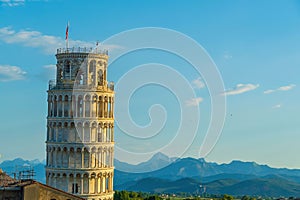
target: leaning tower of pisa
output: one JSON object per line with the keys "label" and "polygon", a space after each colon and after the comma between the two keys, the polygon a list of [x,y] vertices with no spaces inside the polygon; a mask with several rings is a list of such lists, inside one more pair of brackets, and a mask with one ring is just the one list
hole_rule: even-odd
{"label": "leaning tower of pisa", "polygon": [[57,62],[56,66],[57,68],[56,80],[49,82],[48,99],[47,134],[46,149],[47,153],[46,174],[46,181],[48,185],[82,197],[88,200],[108,200],[113,199],[113,184],[114,166],[113,162],[114,152],[114,88],[113,83],[107,83],[107,72],[108,52],[102,50],[82,48],[70,48],[66,49],[58,49],[56,54]]}

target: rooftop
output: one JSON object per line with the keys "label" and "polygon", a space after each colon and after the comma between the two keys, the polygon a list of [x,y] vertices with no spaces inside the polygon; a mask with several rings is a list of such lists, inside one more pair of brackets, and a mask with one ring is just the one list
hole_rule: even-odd
{"label": "rooftop", "polygon": [[0,169],[0,187],[5,186],[16,183],[18,181],[12,178]]}
{"label": "rooftop", "polygon": [[0,169],[0,191],[3,190],[10,190],[12,191],[17,190],[21,190],[19,189],[30,185],[35,184],[43,188],[47,188],[53,191],[56,191],[62,194],[67,195],[71,197],[74,197],[74,199],[80,199],[84,200],[84,199],[77,196],[58,189],[41,183],[31,179],[25,180],[18,180],[14,179],[9,176],[4,172]]}

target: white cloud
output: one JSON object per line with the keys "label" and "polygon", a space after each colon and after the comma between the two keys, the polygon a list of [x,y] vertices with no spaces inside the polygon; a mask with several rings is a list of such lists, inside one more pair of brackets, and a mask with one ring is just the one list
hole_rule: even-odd
{"label": "white cloud", "polygon": [[17,80],[21,80],[25,78],[26,72],[24,71],[20,68],[16,66],[2,65],[0,65],[0,82],[12,81]]}
{"label": "white cloud", "polygon": [[282,86],[276,89],[270,90],[268,90],[264,91],[264,94],[269,94],[279,91],[286,91],[291,90],[297,85],[293,84],[289,84],[291,85],[283,86]]}
{"label": "white cloud", "polygon": [[43,49],[44,52],[51,54],[55,53],[56,48],[61,47],[63,46],[64,42],[63,38],[47,35],[43,35],[41,32],[28,30],[22,30],[18,31],[18,32],[9,27],[3,27],[5,28],[0,28],[0,40],[1,40],[6,43],[10,44],[14,44],[15,43],[20,44],[24,46],[39,48]]}
{"label": "white cloud", "polygon": [[233,56],[227,52],[226,51],[223,55],[223,57],[225,60],[229,60],[232,59]]}
{"label": "white cloud", "polygon": [[281,108],[282,105],[280,104],[276,104],[278,105],[275,105],[271,108],[276,109]]}
{"label": "white cloud", "polygon": [[291,84],[287,86],[282,86],[277,89],[280,91],[287,91],[292,89],[297,85],[293,84]]}
{"label": "white cloud", "polygon": [[263,92],[265,93],[263,94],[269,94],[275,92],[275,90],[267,90]]}
{"label": "white cloud", "polygon": [[205,83],[203,81],[201,77],[198,78],[192,81],[193,86],[198,89],[201,89],[205,87]]}
{"label": "white cloud", "polygon": [[224,95],[235,95],[244,93],[249,91],[254,90],[259,87],[259,84],[253,85],[255,84],[237,84],[235,88],[226,90],[223,94]]}
{"label": "white cloud", "polygon": [[193,98],[189,100],[186,101],[186,105],[189,106],[198,106],[202,101],[203,103],[203,98],[199,97],[195,98]]}
{"label": "white cloud", "polygon": [[[9,44],[20,44],[24,46],[32,47],[37,48],[41,48],[45,53],[49,54],[53,54],[55,53],[57,48],[61,48],[65,46],[65,39],[60,37],[48,35],[45,35],[38,31],[30,30],[24,30],[16,31],[14,30],[10,27],[2,27],[4,28],[0,28],[0,41],[2,41]],[[69,46],[72,47],[94,47],[96,43],[83,41],[79,40],[71,40],[70,38],[69,42]],[[122,48],[117,45],[100,45],[100,48],[111,50],[119,48]]]}
{"label": "white cloud", "polygon": [[55,70],[56,69],[56,65],[54,64],[49,64],[51,65],[47,65],[43,66],[43,68],[48,69]]}
{"label": "white cloud", "polygon": [[7,6],[12,7],[24,5],[25,1],[26,0],[0,0],[1,6]]}
{"label": "white cloud", "polygon": [[46,2],[49,0],[25,0],[27,1],[23,0],[0,0],[1,6],[5,6],[12,7],[21,6],[25,4],[25,2],[29,2],[36,1],[34,2],[40,1],[38,2],[42,1],[40,2]]}

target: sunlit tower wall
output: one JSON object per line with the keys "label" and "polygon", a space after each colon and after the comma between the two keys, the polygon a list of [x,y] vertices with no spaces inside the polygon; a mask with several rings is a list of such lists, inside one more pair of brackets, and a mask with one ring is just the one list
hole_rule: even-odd
{"label": "sunlit tower wall", "polygon": [[108,52],[104,50],[81,48],[71,48],[67,49],[58,49],[56,54],[57,64],[56,79],[49,82],[48,97],[47,135],[46,148],[47,153],[46,172],[46,183],[51,186],[79,196],[89,200],[108,200],[113,199],[113,186],[114,166],[113,162],[114,154],[114,86],[112,82],[107,83],[107,74]]}

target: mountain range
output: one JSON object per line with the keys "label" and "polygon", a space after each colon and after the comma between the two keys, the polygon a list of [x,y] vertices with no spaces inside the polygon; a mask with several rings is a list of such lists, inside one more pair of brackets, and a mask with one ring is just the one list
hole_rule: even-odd
{"label": "mountain range", "polygon": [[[300,197],[300,169],[272,168],[266,165],[260,165],[254,162],[233,161],[228,164],[219,164],[212,162],[207,162],[202,158],[198,159],[192,158],[171,158],[161,153],[157,153],[150,160],[136,165],[132,165],[128,163],[115,160],[114,188],[117,190],[123,190],[138,191],[160,193],[177,193],[184,192],[194,194],[199,194],[205,192],[211,194],[221,194],[242,195],[279,197],[283,196],[287,197],[291,196]],[[44,163],[36,160],[28,161],[19,158],[11,161],[5,161],[0,164],[0,168],[11,174],[15,166],[32,166],[36,173],[36,178],[38,181],[45,182]]]}
{"label": "mountain range", "polygon": [[32,167],[35,173],[35,179],[43,183],[47,182],[46,181],[45,172],[45,161],[39,161],[38,159],[32,160],[25,160],[21,158],[17,158],[13,160],[7,160],[3,161],[0,165],[0,169],[2,169],[7,174],[12,177],[17,176],[14,178],[18,178],[19,172],[23,171],[28,170]]}

